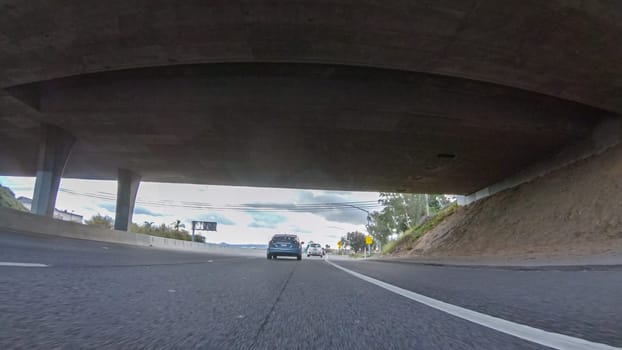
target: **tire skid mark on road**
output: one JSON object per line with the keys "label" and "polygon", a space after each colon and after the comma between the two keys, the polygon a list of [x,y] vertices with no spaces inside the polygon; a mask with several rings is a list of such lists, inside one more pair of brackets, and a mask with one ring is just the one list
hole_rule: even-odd
{"label": "tire skid mark on road", "polygon": [[252,343],[249,347],[249,349],[254,349],[258,341],[260,336],[271,317],[285,290],[291,279],[298,264],[294,264],[294,266],[283,284],[281,288],[277,297],[271,307],[269,311],[266,315],[253,339]]}
{"label": "tire skid mark on road", "polygon": [[329,264],[353,276],[399,295],[459,318],[510,335],[541,345],[555,349],[564,350],[621,350],[622,348],[600,343],[593,342],[583,339],[544,330],[513,322],[454,305],[413,292],[365,275],[348,269],[341,266],[328,260],[324,260]]}

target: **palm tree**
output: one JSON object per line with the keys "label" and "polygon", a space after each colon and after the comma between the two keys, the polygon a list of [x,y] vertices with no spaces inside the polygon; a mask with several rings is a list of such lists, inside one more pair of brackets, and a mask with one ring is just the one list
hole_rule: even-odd
{"label": "palm tree", "polygon": [[182,228],[185,228],[185,225],[181,223],[181,221],[179,220],[177,220],[170,225],[173,225],[175,231],[179,231],[181,227]]}

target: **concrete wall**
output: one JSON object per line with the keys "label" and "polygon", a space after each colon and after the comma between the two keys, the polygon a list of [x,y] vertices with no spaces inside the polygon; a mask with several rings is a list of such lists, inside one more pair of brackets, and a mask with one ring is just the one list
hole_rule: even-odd
{"label": "concrete wall", "polygon": [[464,196],[457,196],[458,205],[467,205],[476,201],[507,189],[509,189],[543,176],[576,162],[602,153],[608,149],[622,142],[622,119],[617,118],[615,119],[607,119],[598,124],[593,130],[591,138],[577,142],[563,149],[545,161],[538,162],[526,168],[513,176],[505,179],[471,194]]}
{"label": "concrete wall", "polygon": [[67,238],[81,239],[158,248],[228,254],[249,254],[256,255],[264,250],[254,250],[221,247],[213,245],[165,238],[129,232],[93,227],[73,222],[59,220],[7,208],[0,208],[0,230],[50,235]]}

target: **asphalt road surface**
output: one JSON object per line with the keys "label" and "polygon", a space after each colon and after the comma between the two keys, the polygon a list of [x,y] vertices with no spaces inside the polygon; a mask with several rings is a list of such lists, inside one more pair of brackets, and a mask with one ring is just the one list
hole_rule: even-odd
{"label": "asphalt road surface", "polygon": [[[525,340],[455,316],[412,300],[345,272],[318,258],[267,260],[261,251],[245,256],[188,253],[95,242],[0,232],[0,349],[181,349],[191,348],[214,349],[351,349],[547,349],[541,343]],[[338,265],[416,293],[481,313],[557,334],[566,335],[601,344],[622,347],[622,267],[515,268],[457,267],[366,261],[350,261],[333,257],[328,260]],[[6,263],[42,263],[48,267],[12,266]]]}

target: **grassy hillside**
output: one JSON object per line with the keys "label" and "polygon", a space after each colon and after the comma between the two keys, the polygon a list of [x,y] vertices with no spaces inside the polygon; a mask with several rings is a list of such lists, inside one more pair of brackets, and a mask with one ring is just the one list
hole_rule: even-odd
{"label": "grassy hillside", "polygon": [[446,218],[454,213],[458,208],[456,203],[445,208],[419,225],[410,229],[403,235],[400,238],[385,245],[383,252],[389,254],[412,250],[417,240],[440,224]]}
{"label": "grassy hillside", "polygon": [[0,185],[0,207],[4,207],[22,211],[28,211],[15,197],[14,193],[8,188]]}
{"label": "grassy hillside", "polygon": [[432,259],[453,258],[480,261],[485,258],[497,261],[534,261],[539,258],[549,262],[555,259],[573,263],[581,258],[601,257],[607,261],[618,261],[622,255],[622,182],[622,143],[599,155],[584,159],[539,178],[459,208],[451,215],[439,218],[414,229],[387,249],[395,256]]}

